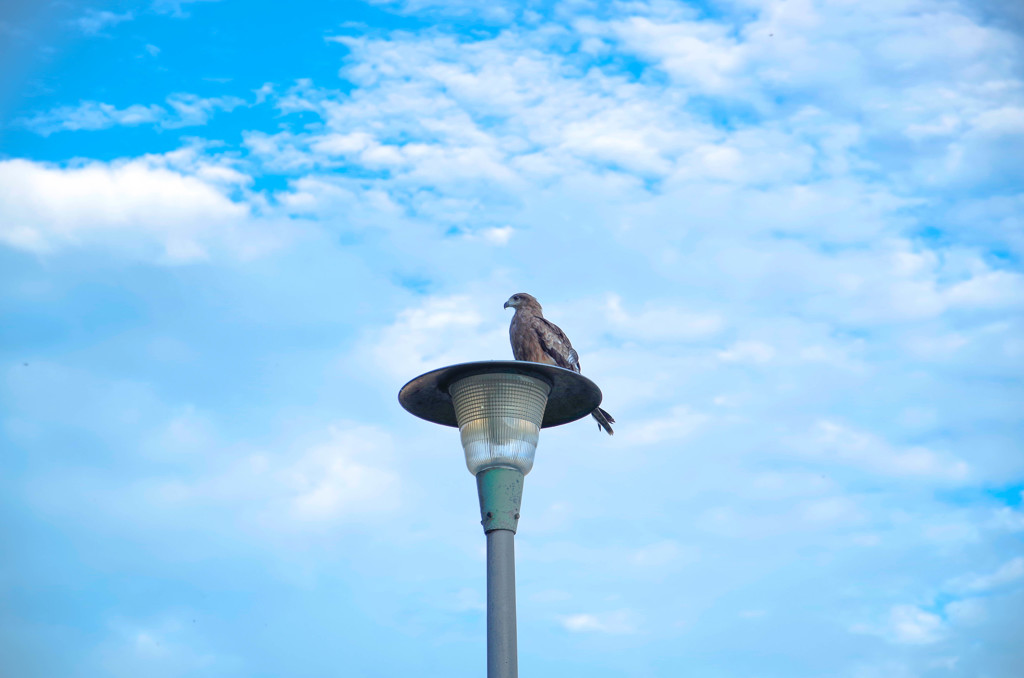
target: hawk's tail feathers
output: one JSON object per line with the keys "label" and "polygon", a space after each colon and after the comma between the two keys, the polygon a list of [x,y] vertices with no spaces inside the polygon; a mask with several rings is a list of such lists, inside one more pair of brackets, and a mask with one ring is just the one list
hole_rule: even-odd
{"label": "hawk's tail feathers", "polygon": [[592,415],[598,424],[599,430],[603,429],[610,435],[615,434],[610,424],[615,423],[615,419],[606,411],[599,407],[592,412]]}

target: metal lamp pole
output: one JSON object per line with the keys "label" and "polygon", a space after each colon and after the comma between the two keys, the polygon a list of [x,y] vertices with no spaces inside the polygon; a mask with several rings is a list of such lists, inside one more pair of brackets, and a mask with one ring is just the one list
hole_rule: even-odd
{"label": "metal lamp pole", "polygon": [[413,379],[399,391],[400,405],[416,416],[435,423],[458,427],[469,471],[476,476],[482,523],[487,541],[487,678],[518,678],[515,585],[514,538],[518,525],[524,477],[532,469],[540,428],[566,424],[588,415],[601,403],[602,393],[592,381],[575,372],[550,365],[520,361],[490,361],[462,364],[438,369]]}
{"label": "metal lamp pole", "polygon": [[477,482],[483,526],[486,536],[487,610],[487,674],[489,678],[514,678],[518,675],[514,545],[514,537],[518,522],[524,475],[515,469],[495,467],[477,473]]}

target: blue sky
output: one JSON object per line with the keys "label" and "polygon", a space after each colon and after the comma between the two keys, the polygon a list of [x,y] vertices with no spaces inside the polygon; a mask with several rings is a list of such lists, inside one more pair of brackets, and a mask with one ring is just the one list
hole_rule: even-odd
{"label": "blue sky", "polygon": [[877,678],[1016,677],[1024,666],[1024,492],[1022,360],[1024,356],[1024,14],[1011,3],[920,0],[734,0],[722,2],[340,2],[184,1],[43,3],[15,1],[0,10],[0,525],[0,669],[17,678],[479,675],[484,665],[484,563],[475,492],[454,431],[415,420],[396,405],[397,388],[414,375],[449,363],[508,357],[506,297],[527,290],[569,335],[619,423],[612,439],[587,421],[545,431],[526,488],[517,548],[522,675]]}

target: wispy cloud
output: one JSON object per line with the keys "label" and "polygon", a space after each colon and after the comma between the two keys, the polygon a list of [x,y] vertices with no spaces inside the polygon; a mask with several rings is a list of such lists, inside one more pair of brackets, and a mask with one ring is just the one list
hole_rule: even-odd
{"label": "wispy cloud", "polygon": [[828,459],[834,463],[848,464],[878,473],[898,477],[919,477],[963,481],[967,478],[969,467],[967,463],[922,447],[906,449],[896,449],[885,441],[869,433],[854,430],[835,422],[824,420],[818,422],[810,436],[796,444],[809,458]]}
{"label": "wispy cloud", "polygon": [[704,338],[717,334],[724,327],[724,321],[720,315],[713,313],[702,313],[690,311],[668,304],[655,305],[649,304],[638,312],[631,312],[624,308],[621,297],[613,294],[607,298],[607,315],[613,327],[622,335],[631,339],[664,340],[692,340]]}
{"label": "wispy cloud", "polygon": [[891,643],[911,645],[927,645],[935,643],[943,638],[946,631],[943,619],[940,615],[927,611],[913,605],[897,605],[892,608],[885,623],[877,627],[858,625],[854,626],[851,630],[856,633],[869,633],[878,635]]}
{"label": "wispy cloud", "polygon": [[984,593],[1013,583],[1024,578],[1024,557],[1019,557],[1008,561],[992,572],[987,574],[961,576],[948,583],[947,587],[952,590],[964,593]]}
{"label": "wispy cloud", "polygon": [[[234,96],[204,98],[191,94],[175,94],[167,98],[166,107],[158,104],[143,105],[137,104],[120,109],[113,105],[94,101],[84,101],[75,106],[64,106],[17,121],[22,125],[35,132],[46,136],[63,131],[93,131],[107,129],[118,126],[134,126],[151,124],[163,129],[206,125],[216,111],[228,112],[246,104],[244,100]],[[154,55],[160,50],[153,48],[150,53]]]}
{"label": "wispy cloud", "polygon": [[560,622],[565,629],[571,632],[582,633],[592,632],[618,635],[635,633],[637,629],[634,614],[626,609],[612,612],[600,613],[581,613],[566,615],[560,618]]}
{"label": "wispy cloud", "polygon": [[77,131],[81,130],[92,131],[106,129],[119,125],[128,126],[158,123],[167,115],[166,109],[158,105],[133,105],[123,109],[119,109],[113,105],[92,101],[85,101],[74,107],[59,107],[21,121],[24,126],[42,135],[49,135],[59,131]]}
{"label": "wispy cloud", "polygon": [[653,419],[639,421],[631,425],[622,433],[629,443],[636,445],[646,445],[684,439],[691,435],[709,420],[709,415],[692,410],[687,406],[676,406],[664,415]]}
{"label": "wispy cloud", "polygon": [[104,30],[109,27],[115,26],[120,23],[133,20],[134,16],[132,12],[127,12],[120,14],[108,11],[89,9],[83,15],[74,21],[74,25],[87,35],[102,35]]}
{"label": "wispy cloud", "polygon": [[168,128],[206,125],[212,116],[217,111],[229,112],[247,103],[243,99],[231,96],[206,98],[191,94],[176,94],[167,98],[167,103],[172,112],[168,120],[164,121],[163,125]]}
{"label": "wispy cloud", "polygon": [[155,12],[167,14],[180,18],[185,18],[189,16],[185,9],[188,5],[201,2],[218,2],[221,0],[153,0],[151,7]]}

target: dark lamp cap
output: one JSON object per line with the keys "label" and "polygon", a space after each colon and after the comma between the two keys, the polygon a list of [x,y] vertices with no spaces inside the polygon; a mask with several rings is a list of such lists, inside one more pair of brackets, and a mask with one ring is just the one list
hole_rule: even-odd
{"label": "dark lamp cap", "polygon": [[454,405],[448,390],[452,383],[466,377],[482,374],[518,374],[536,378],[547,383],[550,387],[546,410],[541,424],[542,428],[561,425],[583,418],[595,410],[602,401],[602,392],[591,380],[571,370],[547,364],[512,360],[508,361],[484,361],[458,364],[431,371],[409,381],[399,392],[399,403],[411,414],[431,422],[448,426],[457,427]]}

